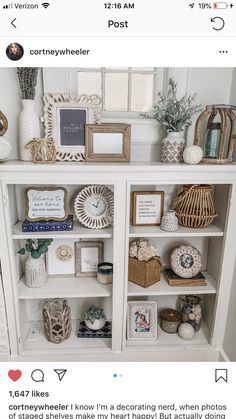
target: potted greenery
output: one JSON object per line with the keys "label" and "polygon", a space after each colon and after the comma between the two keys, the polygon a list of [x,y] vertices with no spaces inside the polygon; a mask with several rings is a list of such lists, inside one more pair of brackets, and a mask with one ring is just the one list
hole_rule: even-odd
{"label": "potted greenery", "polygon": [[17,253],[24,256],[28,251],[29,257],[26,262],[25,267],[25,284],[29,287],[39,287],[45,284],[47,279],[44,257],[45,253],[48,251],[48,247],[53,240],[51,239],[27,239],[26,242],[25,247],[21,248]]}
{"label": "potted greenery", "polygon": [[92,304],[86,312],[85,310],[84,316],[84,320],[87,327],[92,330],[98,330],[104,327],[104,326],[106,322],[106,317],[102,308],[97,307],[93,305]]}
{"label": "potted greenery", "polygon": [[184,129],[191,124],[191,119],[194,114],[200,111],[201,107],[200,105],[195,104],[196,94],[192,95],[186,94],[178,100],[177,95],[177,83],[170,77],[167,88],[167,93],[164,95],[159,92],[158,95],[158,102],[153,106],[152,117],[158,121],[167,131],[167,137],[162,141],[161,161],[165,163],[178,163],[182,161],[183,157],[183,153],[185,146],[184,133]]}
{"label": "potted greenery", "polygon": [[19,116],[19,143],[20,159],[24,161],[32,161],[30,149],[25,149],[25,145],[34,138],[40,138],[40,125],[39,118],[35,110],[35,98],[37,82],[39,67],[17,67],[17,74],[19,82],[20,90],[20,94],[22,105],[22,109]]}

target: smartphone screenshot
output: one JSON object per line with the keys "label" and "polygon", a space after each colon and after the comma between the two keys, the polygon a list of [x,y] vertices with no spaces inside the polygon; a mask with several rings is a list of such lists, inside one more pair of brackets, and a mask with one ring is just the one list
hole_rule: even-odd
{"label": "smartphone screenshot", "polygon": [[107,2],[103,0],[12,2],[0,0],[0,372],[1,410],[3,419],[235,419],[236,347],[235,319],[236,313],[236,146],[236,51],[235,36],[236,2],[207,2],[144,0]]}

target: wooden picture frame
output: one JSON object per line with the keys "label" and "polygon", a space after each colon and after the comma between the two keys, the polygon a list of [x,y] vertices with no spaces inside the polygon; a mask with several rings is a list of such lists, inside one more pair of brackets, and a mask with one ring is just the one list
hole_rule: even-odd
{"label": "wooden picture frame", "polygon": [[157,340],[157,301],[128,301],[127,320],[127,340]]}
{"label": "wooden picture frame", "polygon": [[125,124],[113,124],[87,124],[85,132],[86,132],[85,139],[85,157],[87,161],[102,162],[130,162],[131,125]]}
{"label": "wooden picture frame", "polygon": [[[81,241],[75,243],[75,276],[86,277],[97,276],[97,265],[103,261],[104,247],[104,243],[101,241]],[[87,258],[90,257],[90,260]]]}
{"label": "wooden picture frame", "polygon": [[164,205],[164,191],[134,191],[132,197],[132,226],[157,226],[161,224],[161,219],[163,215]]}
{"label": "wooden picture frame", "polygon": [[86,123],[100,123],[101,103],[101,98],[97,95],[88,95],[84,94],[74,97],[64,94],[54,94],[48,93],[44,95],[44,112],[45,138],[49,138],[55,141],[57,151],[56,158],[59,161],[84,161],[85,145],[85,127]]}
{"label": "wooden picture frame", "polygon": [[60,220],[62,221],[68,218],[68,212],[67,199],[68,193],[66,189],[62,187],[32,187],[27,188],[24,193],[25,197],[25,218],[29,221],[39,221]]}

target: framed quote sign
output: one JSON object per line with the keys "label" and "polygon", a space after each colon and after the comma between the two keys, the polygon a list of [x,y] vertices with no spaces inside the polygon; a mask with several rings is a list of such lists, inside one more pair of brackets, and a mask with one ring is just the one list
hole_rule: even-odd
{"label": "framed quote sign", "polygon": [[68,217],[67,202],[67,190],[62,187],[47,187],[43,188],[35,187],[30,187],[25,190],[25,218],[30,221],[39,221],[60,220],[64,220]]}
{"label": "framed quote sign", "polygon": [[160,225],[163,214],[164,202],[164,192],[160,191],[141,191],[137,192],[133,192],[132,213],[132,226],[151,226]]}
{"label": "framed quote sign", "polygon": [[59,161],[84,161],[85,145],[85,125],[88,123],[100,123],[101,103],[101,98],[97,95],[88,95],[84,94],[74,97],[64,94],[49,94],[44,95],[44,111],[45,137],[53,139],[55,141],[57,150],[56,159]]}

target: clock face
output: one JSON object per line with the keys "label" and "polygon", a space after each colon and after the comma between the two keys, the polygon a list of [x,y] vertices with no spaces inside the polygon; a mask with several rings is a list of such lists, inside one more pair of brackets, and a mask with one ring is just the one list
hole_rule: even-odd
{"label": "clock face", "polygon": [[96,217],[101,216],[106,212],[107,206],[107,205],[105,201],[102,197],[98,196],[93,197],[89,198],[88,198],[85,203],[85,208],[88,214],[88,215]]}
{"label": "clock face", "polygon": [[107,186],[103,185],[91,185],[82,189],[78,194],[75,200],[74,206],[75,214],[78,220],[85,226],[89,228],[95,229],[99,229],[107,227],[112,224],[113,220],[114,202],[114,194]]}

